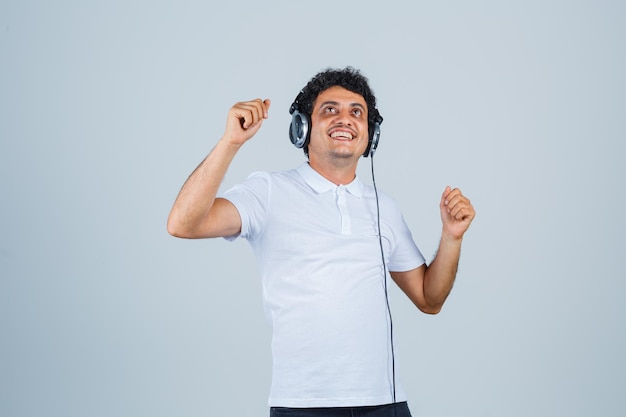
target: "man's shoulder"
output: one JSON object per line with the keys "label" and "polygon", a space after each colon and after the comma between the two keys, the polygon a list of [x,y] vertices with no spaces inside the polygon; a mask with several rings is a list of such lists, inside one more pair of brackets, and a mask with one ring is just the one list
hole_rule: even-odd
{"label": "man's shoulder", "polygon": [[260,178],[288,177],[293,176],[297,169],[285,169],[283,170],[261,170],[251,171],[246,178],[247,181],[249,179]]}
{"label": "man's shoulder", "polygon": [[290,184],[301,181],[301,177],[298,173],[298,169],[293,169],[270,171],[255,171],[249,174],[243,184],[253,188],[264,187],[262,188]]}

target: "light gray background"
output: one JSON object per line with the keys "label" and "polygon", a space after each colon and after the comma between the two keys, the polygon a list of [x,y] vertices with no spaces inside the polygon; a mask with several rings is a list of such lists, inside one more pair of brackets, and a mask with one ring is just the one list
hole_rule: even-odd
{"label": "light gray background", "polygon": [[[355,66],[369,77],[385,121],[375,164],[378,186],[399,200],[419,247],[430,260],[441,232],[437,203],[446,184],[462,187],[479,213],[466,237],[457,284],[440,316],[421,315],[394,286],[391,296],[404,380],[414,416],[622,416],[626,383],[624,283],[624,141],[626,137],[625,2],[613,1],[440,1],[436,2],[248,1],[233,2],[75,1],[1,1],[0,9],[0,416],[265,416],[270,376],[269,331],[262,313],[259,276],[246,242],[177,240],[165,232],[166,217],[181,184],[222,134],[227,110],[234,102],[258,97],[273,99],[269,120],[233,163],[223,186],[243,180],[251,171],[291,168],[305,159],[287,140],[288,106],[310,77],[325,67]],[[359,175],[369,182],[369,160],[362,160]]]}

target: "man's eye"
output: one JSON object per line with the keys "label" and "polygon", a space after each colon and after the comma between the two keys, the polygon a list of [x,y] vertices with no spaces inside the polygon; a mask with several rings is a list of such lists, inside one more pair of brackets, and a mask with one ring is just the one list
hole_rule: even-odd
{"label": "man's eye", "polygon": [[331,106],[327,107],[326,106],[325,111],[327,113],[336,113],[336,109],[333,107],[329,107]]}
{"label": "man's eye", "polygon": [[353,110],[353,114],[357,116],[361,116],[362,114],[362,110],[357,108]]}

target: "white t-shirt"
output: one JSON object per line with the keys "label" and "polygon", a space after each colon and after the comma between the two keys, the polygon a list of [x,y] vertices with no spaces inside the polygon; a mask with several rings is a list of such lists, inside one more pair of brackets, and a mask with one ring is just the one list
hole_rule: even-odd
{"label": "white t-shirt", "polygon": [[[383,279],[384,271],[378,235],[375,192],[373,188],[356,179],[350,184],[337,186],[324,178],[305,163],[297,169],[275,173],[254,173],[245,182],[234,187],[222,195],[238,208],[242,223],[241,236],[250,242],[261,270],[264,308],[272,329],[273,374],[269,405],[288,407],[327,407],[379,405],[393,402],[392,365],[389,325]],[[394,200],[379,191],[381,232],[387,271],[407,271],[419,267],[424,261]],[[396,401],[404,401],[407,397],[396,382]]]}

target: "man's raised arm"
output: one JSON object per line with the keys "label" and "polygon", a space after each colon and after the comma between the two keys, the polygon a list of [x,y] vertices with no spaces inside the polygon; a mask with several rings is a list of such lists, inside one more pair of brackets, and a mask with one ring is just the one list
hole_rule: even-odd
{"label": "man's raised arm", "polygon": [[201,238],[231,236],[240,232],[241,222],[237,209],[227,200],[215,198],[229,166],[241,146],[255,135],[268,115],[270,100],[257,99],[250,101],[237,103],[229,109],[225,132],[212,151],[192,173],[184,184],[176,199],[168,217],[167,230],[173,236],[184,238]]}

